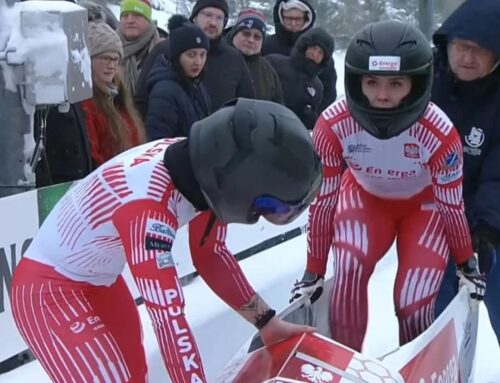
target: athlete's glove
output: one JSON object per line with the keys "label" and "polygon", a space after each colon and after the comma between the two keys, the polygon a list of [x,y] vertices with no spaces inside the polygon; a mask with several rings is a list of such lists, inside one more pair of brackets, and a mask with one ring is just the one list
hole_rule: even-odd
{"label": "athlete's glove", "polygon": [[470,297],[478,303],[483,300],[485,292],[486,286],[486,281],[484,276],[479,273],[477,257],[474,255],[463,263],[457,266],[457,274],[459,282],[460,287],[465,285],[469,289]]}
{"label": "athlete's glove", "polygon": [[291,298],[289,302],[291,303],[296,300],[305,295],[309,297],[312,304],[319,298],[323,291],[324,281],[323,277],[311,272],[305,271],[301,281],[296,281],[293,288],[291,292]]}
{"label": "athlete's glove", "polygon": [[474,252],[478,254],[479,270],[481,274],[487,274],[495,267],[496,261],[496,245],[499,241],[500,236],[498,232],[490,227],[486,224],[480,224],[474,231],[472,238]]}

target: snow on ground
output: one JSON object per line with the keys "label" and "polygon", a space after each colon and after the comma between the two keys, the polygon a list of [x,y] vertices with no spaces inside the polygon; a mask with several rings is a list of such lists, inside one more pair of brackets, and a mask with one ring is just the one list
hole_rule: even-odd
{"label": "snow on ground", "polygon": [[[232,356],[252,333],[253,329],[234,313],[226,310],[223,304],[198,277],[184,289],[186,301],[186,313],[189,322],[194,331],[204,362],[209,382],[213,382],[215,378]],[[274,308],[281,309],[287,304],[290,289],[295,279],[301,277],[305,264],[306,236],[299,237],[250,258],[241,263],[247,276],[256,289]],[[394,247],[384,259],[380,262],[370,283],[370,319],[364,352],[371,356],[376,356],[384,354],[397,346],[397,322],[393,312],[392,291],[397,261]],[[482,305],[480,312],[478,341],[475,373],[473,383],[500,382],[500,349],[489,323],[486,311]],[[143,305],[139,309],[143,320],[145,336],[144,342],[148,358],[151,382],[166,381],[164,369],[148,316]],[[37,361],[0,376],[0,383],[23,383],[30,381],[41,383],[49,382]],[[235,318],[228,319],[233,323],[230,328],[221,325],[220,312]]]}

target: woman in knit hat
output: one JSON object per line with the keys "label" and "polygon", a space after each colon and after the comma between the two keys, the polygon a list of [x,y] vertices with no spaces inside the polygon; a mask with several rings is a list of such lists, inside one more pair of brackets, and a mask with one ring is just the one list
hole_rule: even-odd
{"label": "woman in knit hat", "polygon": [[147,79],[147,85],[149,97],[145,123],[148,140],[153,140],[168,137],[188,136],[191,124],[208,116],[210,111],[210,103],[208,95],[201,81],[209,47],[208,39],[201,29],[181,15],[173,15],[168,22],[169,32],[169,47],[168,58],[164,55],[159,56]]}
{"label": "woman in knit hat", "polygon": [[91,63],[93,87],[93,97],[82,102],[82,107],[84,114],[93,165],[97,167],[114,156],[123,151],[144,142],[144,130],[133,106],[132,99],[118,71],[119,62],[123,56],[122,44],[117,34],[106,24],[102,22],[96,23],[91,22],[89,25],[88,46],[91,58]]}

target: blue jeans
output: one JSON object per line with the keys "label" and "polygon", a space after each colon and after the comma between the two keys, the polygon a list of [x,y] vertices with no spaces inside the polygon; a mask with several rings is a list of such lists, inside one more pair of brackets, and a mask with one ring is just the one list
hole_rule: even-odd
{"label": "blue jeans", "polygon": [[[484,301],[486,307],[489,315],[491,325],[497,337],[497,339],[500,345],[500,265],[498,262],[490,272],[487,277],[487,283]],[[453,261],[450,260],[444,276],[443,281],[436,300],[435,309],[435,316],[436,318],[441,314],[457,293],[458,289],[458,283],[456,273],[456,267]],[[496,253],[500,255],[500,248],[498,248]]]}

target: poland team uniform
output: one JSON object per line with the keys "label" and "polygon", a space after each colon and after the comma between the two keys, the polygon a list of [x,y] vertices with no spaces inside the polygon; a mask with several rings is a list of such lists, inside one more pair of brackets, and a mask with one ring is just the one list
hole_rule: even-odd
{"label": "poland team uniform", "polygon": [[235,259],[225,246],[226,227],[217,221],[210,231],[206,232],[211,212],[197,212],[190,202],[176,189],[163,162],[165,149],[176,140],[165,139],[149,143],[132,149],[112,159],[70,189],[49,215],[18,266],[13,277],[11,299],[15,321],[27,343],[54,382],[147,382],[147,369],[142,340],[140,320],[134,301],[121,275],[127,262],[150,315],[164,362],[173,382],[206,382],[198,349],[184,314],[184,299],[175,267],[176,260],[188,254],[172,254],[171,249],[177,230],[188,222],[191,256],[194,266],[210,287],[227,303],[234,308],[241,308],[255,293],[242,273]]}
{"label": "poland team uniform", "polygon": [[320,191],[309,212],[308,253],[307,270],[320,275],[325,274],[329,248],[333,247],[334,261],[334,285],[331,299],[330,318],[333,338],[357,350],[361,349],[367,325],[367,296],[368,282],[376,264],[386,253],[397,236],[398,268],[394,292],[394,302],[400,326],[400,342],[404,344],[419,335],[434,320],[434,304],[449,252],[456,263],[461,263],[473,255],[462,200],[462,149],[460,139],[453,125],[442,111],[430,102],[423,116],[409,129],[397,136],[386,140],[377,139],[362,129],[351,116],[345,100],[339,100],[322,113],[314,129],[313,138],[316,149],[323,163],[324,180]]}

